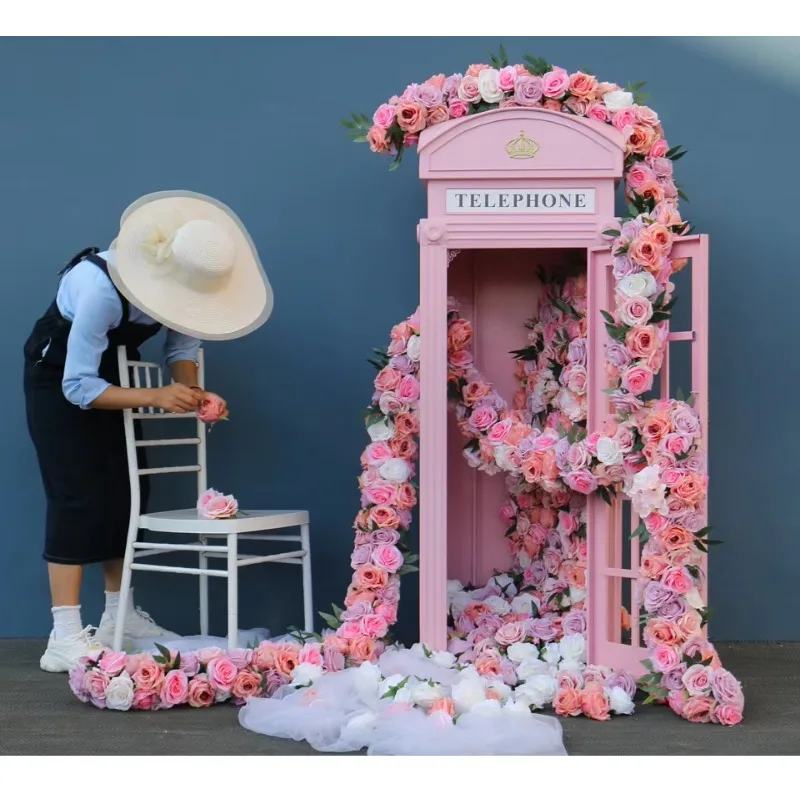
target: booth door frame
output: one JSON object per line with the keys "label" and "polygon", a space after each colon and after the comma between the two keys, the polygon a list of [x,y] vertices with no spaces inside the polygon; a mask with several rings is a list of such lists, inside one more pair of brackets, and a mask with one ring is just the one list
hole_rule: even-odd
{"label": "booth door frame", "polygon": [[[642,663],[648,656],[641,638],[640,607],[636,589],[639,575],[640,547],[638,539],[630,539],[630,569],[622,568],[623,499],[617,498],[611,508],[596,494],[588,498],[587,513],[588,560],[587,567],[588,653],[589,663],[609,665],[617,669],[627,669],[638,677],[646,671]],[[692,295],[691,331],[669,331],[664,361],[660,374],[660,398],[670,398],[670,343],[678,341],[691,342],[691,392],[700,420],[703,438],[703,450],[708,453],[708,280],[709,268],[707,235],[683,237],[673,246],[672,258],[690,258]],[[597,430],[611,414],[608,396],[602,391],[608,386],[604,367],[606,338],[599,312],[589,320],[589,389],[588,430]],[[613,260],[608,246],[589,249],[588,270],[589,310],[614,308]],[[621,642],[622,583],[625,579],[631,581],[630,644]],[[703,555],[701,567],[703,574],[701,596],[707,606],[707,556]],[[631,510],[630,531],[637,529],[639,521]],[[702,510],[707,519],[707,497]]]}

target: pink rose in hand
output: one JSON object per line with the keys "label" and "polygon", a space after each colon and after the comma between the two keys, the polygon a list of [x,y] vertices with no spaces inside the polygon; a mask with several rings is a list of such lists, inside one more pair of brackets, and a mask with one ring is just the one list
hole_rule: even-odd
{"label": "pink rose in hand", "polygon": [[177,670],[172,670],[166,674],[160,693],[160,699],[164,708],[168,708],[185,703],[188,698],[188,689],[189,679],[186,673],[179,669]]}
{"label": "pink rose in hand", "polygon": [[235,517],[238,513],[238,501],[231,495],[224,495],[211,488],[198,499],[197,509],[200,517],[207,519],[226,519]]}
{"label": "pink rose in hand", "polygon": [[213,393],[206,392],[197,412],[197,418],[205,424],[213,424],[222,420],[228,420],[229,416],[226,403],[221,397]]}

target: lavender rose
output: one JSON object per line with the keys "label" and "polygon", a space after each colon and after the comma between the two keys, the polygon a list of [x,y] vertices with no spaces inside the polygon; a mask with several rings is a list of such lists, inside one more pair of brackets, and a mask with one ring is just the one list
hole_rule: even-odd
{"label": "lavender rose", "polygon": [[622,670],[613,672],[605,681],[605,685],[606,689],[610,690],[616,687],[622,688],[627,693],[630,698],[633,698],[636,692],[636,683],[632,675],[626,671]]}
{"label": "lavender rose", "polygon": [[744,699],[741,685],[737,679],[728,671],[724,669],[719,669],[715,672],[712,684],[712,693],[719,703],[734,705],[742,709],[744,703]]}
{"label": "lavender rose", "polygon": [[515,85],[514,100],[521,106],[525,106],[529,107],[538,105],[542,99],[543,95],[541,78],[537,76],[526,75],[522,74],[516,78]]}
{"label": "lavender rose", "polygon": [[665,587],[659,582],[651,581],[645,586],[643,599],[645,608],[649,613],[657,612],[664,605],[672,601],[676,598],[676,594]]}
{"label": "lavender rose", "polygon": [[587,629],[586,611],[574,611],[564,615],[562,622],[562,630],[565,635],[576,634],[585,634]]}

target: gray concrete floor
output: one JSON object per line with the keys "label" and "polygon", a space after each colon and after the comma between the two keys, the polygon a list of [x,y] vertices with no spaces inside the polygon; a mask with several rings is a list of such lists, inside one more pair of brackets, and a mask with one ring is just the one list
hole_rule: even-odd
{"label": "gray concrete floor", "polygon": [[[239,727],[236,708],[223,705],[203,710],[181,708],[153,713],[119,713],[99,710],[77,701],[70,693],[66,676],[42,673],[37,666],[44,642],[27,640],[0,640],[0,755],[305,755],[316,754],[307,744],[256,735]],[[733,729],[686,723],[664,707],[637,707],[635,715],[598,723],[583,719],[564,719],[565,741],[569,754],[618,755],[800,755],[800,644],[751,643],[719,646],[724,663],[743,683],[747,699],[744,724]]]}

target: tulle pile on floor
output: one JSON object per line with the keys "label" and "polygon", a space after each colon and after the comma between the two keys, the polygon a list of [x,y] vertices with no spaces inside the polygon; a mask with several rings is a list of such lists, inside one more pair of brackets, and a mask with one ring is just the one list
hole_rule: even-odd
{"label": "tulle pile on floor", "polygon": [[426,711],[403,700],[398,691],[393,697],[384,697],[387,683],[383,676],[409,676],[418,687],[428,681],[453,688],[463,679],[460,670],[438,666],[429,659],[402,649],[390,649],[382,655],[376,667],[370,664],[322,675],[309,687],[284,686],[269,699],[253,698],[239,711],[239,721],[246,729],[269,736],[307,741],[314,749],[323,752],[352,752],[366,748],[369,755],[566,755],[561,726],[557,719],[531,713],[528,708],[511,702],[504,705],[497,699],[481,700],[454,717],[433,705]]}

